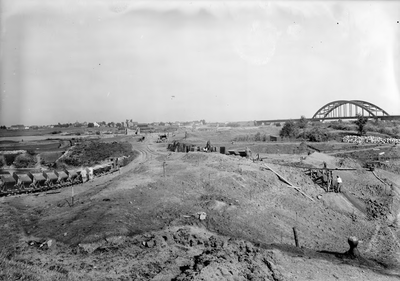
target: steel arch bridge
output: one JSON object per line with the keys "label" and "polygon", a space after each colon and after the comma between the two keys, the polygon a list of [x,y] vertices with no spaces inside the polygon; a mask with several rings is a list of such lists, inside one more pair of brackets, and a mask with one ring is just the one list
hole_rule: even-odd
{"label": "steel arch bridge", "polygon": [[334,101],[327,104],[322,107],[313,115],[312,119],[321,119],[319,120],[328,119],[347,119],[356,118],[357,113],[367,117],[377,118],[383,116],[390,116],[386,111],[379,107],[371,103],[365,101],[357,100],[337,100],[339,101]]}

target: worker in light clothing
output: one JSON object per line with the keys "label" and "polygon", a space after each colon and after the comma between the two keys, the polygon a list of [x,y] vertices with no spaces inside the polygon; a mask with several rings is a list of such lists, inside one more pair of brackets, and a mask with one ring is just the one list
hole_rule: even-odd
{"label": "worker in light clothing", "polygon": [[337,182],[336,191],[338,193],[340,193],[342,188],[342,180],[340,176],[338,174],[336,181]]}

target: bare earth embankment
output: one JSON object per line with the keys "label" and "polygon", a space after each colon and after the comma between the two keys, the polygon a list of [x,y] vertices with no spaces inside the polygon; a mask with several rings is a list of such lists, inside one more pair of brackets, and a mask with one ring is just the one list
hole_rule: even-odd
{"label": "bare earth embankment", "polygon": [[[264,161],[258,162],[236,156],[199,152],[179,153],[167,152],[165,143],[156,143],[156,136],[148,135],[142,144],[129,137],[122,139],[132,143],[140,155],[118,173],[110,174],[75,187],[75,204],[71,207],[66,200],[70,200],[71,188],[67,187],[54,194],[23,195],[1,198],[0,234],[3,238],[0,279],[18,280],[399,280],[400,255],[399,230],[396,217],[399,210],[398,175],[378,169],[376,173],[392,181],[395,198],[390,210],[385,209],[389,195],[381,192],[386,186],[372,174],[350,159],[343,161],[323,153],[310,153],[299,144],[292,144],[291,151],[267,151]],[[301,165],[309,167],[321,167],[324,161],[331,167],[351,167],[357,170],[336,172],[343,178],[345,194],[326,193],[307,176]],[[343,254],[349,249],[347,241],[348,236],[355,236],[362,241],[358,247],[362,258],[352,259]],[[313,199],[311,200],[283,182],[263,164],[272,168]],[[192,140],[205,144],[207,132],[193,136]],[[294,247],[293,226],[298,230],[300,247]],[[220,138],[220,144],[228,146],[227,138]],[[247,144],[234,143],[233,148],[243,147]],[[216,132],[214,137],[216,142],[220,133]],[[264,151],[259,146],[260,156]],[[298,149],[293,155],[293,146]]]}

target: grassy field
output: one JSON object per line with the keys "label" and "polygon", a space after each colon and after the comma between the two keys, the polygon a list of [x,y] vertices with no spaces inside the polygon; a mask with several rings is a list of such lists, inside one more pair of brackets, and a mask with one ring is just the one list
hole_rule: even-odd
{"label": "grassy field", "polygon": [[94,134],[97,132],[104,132],[108,131],[117,132],[117,128],[103,127],[96,128],[78,127],[71,127],[67,128],[44,128],[38,129],[16,130],[3,130],[5,129],[0,130],[0,137],[4,137],[27,136],[32,136],[53,135],[55,137],[60,134],[70,134],[78,136],[82,135],[86,132],[91,132]]}

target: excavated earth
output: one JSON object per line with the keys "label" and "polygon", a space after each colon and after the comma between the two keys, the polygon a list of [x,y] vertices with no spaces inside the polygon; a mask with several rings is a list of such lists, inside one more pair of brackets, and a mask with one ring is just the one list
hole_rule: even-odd
{"label": "excavated earth", "polygon": [[[26,280],[395,280],[400,279],[399,175],[379,169],[373,173],[362,168],[357,162],[307,150],[301,143],[295,153],[288,154],[259,148],[263,161],[254,162],[243,157],[201,152],[178,153],[168,152],[165,143],[155,143],[157,136],[148,135],[144,143],[139,143],[127,136],[124,140],[131,142],[140,155],[119,173],[107,175],[74,187],[74,203],[72,207],[70,187],[53,192],[1,198],[0,232],[2,248],[0,280],[24,280],[16,277],[26,276]],[[354,168],[348,171],[334,170],[334,176],[340,175],[344,182],[343,193],[326,193],[306,175],[307,167],[322,167],[324,161],[331,168]],[[344,253],[349,249],[347,238],[355,235],[360,241],[358,248],[361,256],[354,259]],[[281,180],[271,169],[302,191],[300,192]],[[294,246],[293,227],[298,232],[299,247]]]}

